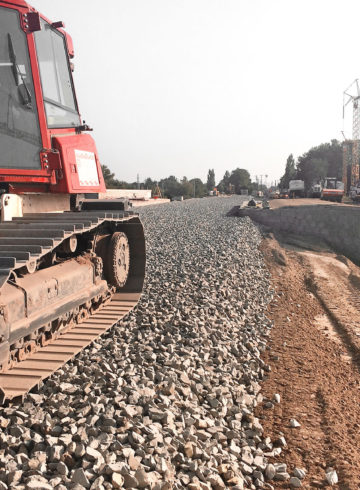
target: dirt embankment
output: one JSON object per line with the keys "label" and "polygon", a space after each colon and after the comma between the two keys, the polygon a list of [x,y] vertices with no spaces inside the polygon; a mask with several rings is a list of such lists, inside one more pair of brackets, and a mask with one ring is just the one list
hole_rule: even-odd
{"label": "dirt embankment", "polygon": [[[359,316],[360,269],[344,257],[328,252],[314,252],[295,247],[283,247],[270,236],[264,240],[262,247],[276,290],[275,300],[268,311],[275,324],[265,359],[271,366],[272,370],[263,385],[263,393],[270,401],[275,393],[280,393],[281,402],[270,409],[259,407],[258,412],[266,433],[273,438],[281,432],[287,441],[287,447],[283,449],[281,460],[288,464],[288,471],[298,467],[307,469],[307,476],[303,483],[303,488],[321,488],[326,485],[325,470],[330,467],[335,468],[340,481],[334,488],[355,490],[360,488],[360,326]],[[290,428],[290,419],[296,419],[301,425],[297,428]],[[288,488],[288,484],[279,482],[275,488]]]}

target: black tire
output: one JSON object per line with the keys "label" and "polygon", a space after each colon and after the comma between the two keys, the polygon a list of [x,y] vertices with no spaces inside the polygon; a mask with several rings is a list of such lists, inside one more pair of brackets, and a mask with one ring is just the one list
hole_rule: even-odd
{"label": "black tire", "polygon": [[128,240],[126,234],[122,232],[115,232],[111,237],[104,265],[105,274],[107,281],[118,289],[124,287],[128,279],[130,267],[130,249]]}

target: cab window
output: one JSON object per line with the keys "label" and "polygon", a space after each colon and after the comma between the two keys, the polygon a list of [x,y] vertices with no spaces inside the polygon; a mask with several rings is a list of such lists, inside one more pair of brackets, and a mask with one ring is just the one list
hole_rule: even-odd
{"label": "cab window", "polygon": [[44,102],[47,119],[48,128],[56,128],[75,127],[80,125],[80,119],[75,98],[66,45],[64,36],[60,32],[53,28],[46,22],[42,20],[42,30],[35,32],[35,38]]}
{"label": "cab window", "polygon": [[0,7],[0,150],[0,168],[27,169],[40,169],[41,138],[28,50],[26,35],[21,28],[19,15],[16,10]]}

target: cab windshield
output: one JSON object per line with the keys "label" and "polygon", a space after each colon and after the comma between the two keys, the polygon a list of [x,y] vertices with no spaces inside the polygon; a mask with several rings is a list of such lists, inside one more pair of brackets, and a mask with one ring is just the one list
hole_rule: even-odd
{"label": "cab windshield", "polygon": [[34,34],[40,71],[41,81],[48,127],[51,128],[58,128],[75,127],[80,125],[80,119],[75,98],[67,51],[64,36],[42,19],[41,23],[42,29]]}
{"label": "cab windshield", "polygon": [[19,14],[14,10],[0,7],[0,150],[0,168],[40,169],[41,138],[37,112],[26,37],[20,26]]}

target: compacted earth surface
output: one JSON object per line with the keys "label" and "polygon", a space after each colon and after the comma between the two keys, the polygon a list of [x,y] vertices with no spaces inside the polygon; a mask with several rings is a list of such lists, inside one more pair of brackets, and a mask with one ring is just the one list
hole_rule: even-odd
{"label": "compacted earth surface", "polygon": [[[126,318],[46,381],[36,392],[32,392],[21,402],[0,408],[0,489],[88,489],[97,490],[117,488],[216,490],[231,487],[235,490],[246,488],[274,488],[275,482],[284,481],[293,487],[300,486],[306,473],[293,463],[310,467],[305,460],[289,457],[288,465],[284,464],[285,440],[265,420],[254,415],[261,405],[272,405],[262,394],[261,381],[270,374],[271,358],[266,354],[271,324],[265,313],[275,294],[260,246],[262,235],[249,219],[226,218],[225,214],[232,206],[241,204],[240,196],[232,198],[209,198],[147,207],[140,210],[147,241],[147,276],[143,295],[138,305]],[[277,408],[265,412],[270,421],[278,413]],[[270,392],[281,389],[271,376],[266,384],[275,383]],[[349,464],[356,464],[347,445]],[[320,464],[334,463],[323,457]],[[288,374],[282,373],[286,382],[291,381]],[[286,431],[287,419],[282,430]]]}
{"label": "compacted earth surface", "polygon": [[341,203],[334,202],[330,201],[322,200],[319,198],[296,198],[294,199],[274,199],[270,200],[270,205],[271,209],[276,209],[281,207],[294,206],[298,206],[307,205],[305,206],[314,205],[349,206],[349,205],[354,206],[358,205],[350,201],[345,201]]}
{"label": "compacted earth surface", "polygon": [[[266,434],[273,438],[281,434],[287,441],[281,456],[290,470],[296,466],[306,470],[306,477],[303,481],[304,488],[322,488],[333,481],[334,488],[351,489],[360,489],[360,404],[360,332],[359,307],[360,269],[344,257],[325,250],[315,244],[299,242],[300,246],[281,245],[271,234],[263,241],[261,248],[270,271],[275,293],[268,314],[274,325],[263,360],[272,366],[262,389],[264,397],[272,400],[275,393],[280,396],[280,402],[268,407],[262,403],[256,410]],[[288,482],[273,484],[277,488],[288,488]]]}

